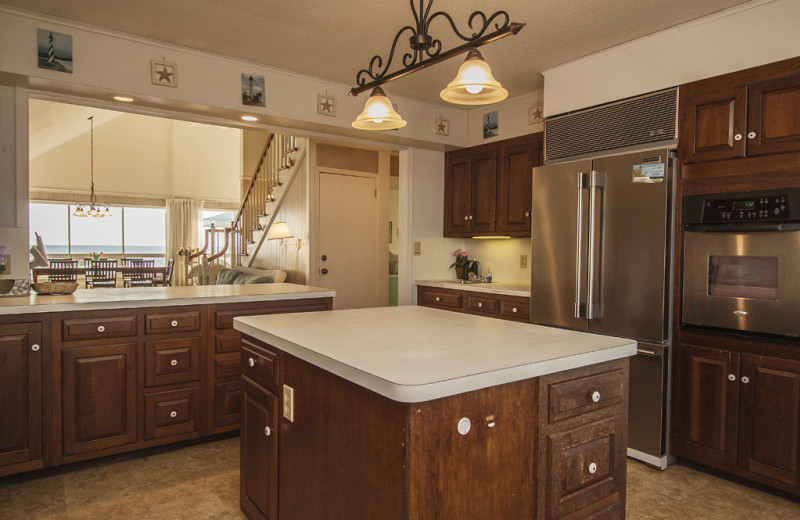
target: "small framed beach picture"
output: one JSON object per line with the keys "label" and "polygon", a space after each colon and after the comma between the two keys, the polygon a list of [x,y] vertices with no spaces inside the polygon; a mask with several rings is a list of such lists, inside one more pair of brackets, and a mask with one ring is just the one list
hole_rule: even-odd
{"label": "small framed beach picture", "polygon": [[317,113],[321,115],[325,115],[333,117],[337,116],[336,115],[336,98],[330,95],[329,96],[327,92],[318,94]]}
{"label": "small framed beach picture", "polygon": [[484,139],[498,136],[499,132],[498,111],[494,111],[483,115],[483,135]]}
{"label": "small framed beach picture", "polygon": [[241,73],[241,81],[242,103],[245,105],[265,107],[265,80],[264,76]]}
{"label": "small framed beach picture", "polygon": [[434,121],[434,132],[436,135],[449,136],[449,120],[445,119],[441,116],[437,116]]}
{"label": "small framed beach picture", "polygon": [[73,59],[72,36],[70,35],[39,28],[37,31],[37,42],[38,64],[38,68],[48,69],[72,74],[73,70]]}
{"label": "small framed beach picture", "polygon": [[171,87],[177,87],[177,65],[163,60],[151,60],[152,84],[157,85]]}

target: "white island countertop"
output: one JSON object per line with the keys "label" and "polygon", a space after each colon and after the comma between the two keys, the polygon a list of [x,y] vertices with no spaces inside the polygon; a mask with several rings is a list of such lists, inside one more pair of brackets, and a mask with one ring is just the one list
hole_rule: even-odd
{"label": "white island countertop", "polygon": [[260,284],[189,286],[91,289],[79,289],[69,295],[38,295],[34,293],[27,297],[12,297],[0,298],[0,314],[18,314],[132,308],[209,304],[235,303],[335,297],[335,290],[288,283],[267,283]]}
{"label": "white island countertop", "polygon": [[243,333],[395,401],[411,403],[425,401],[635,355],[637,346],[634,340],[599,335],[415,306],[404,306],[291,314],[253,316],[234,318],[234,327]]}
{"label": "white island countertop", "polygon": [[475,283],[461,283],[459,280],[453,279],[447,280],[418,280],[414,283],[419,286],[423,286],[450,289],[514,296],[527,297],[531,297],[531,291],[530,284],[520,284],[496,282],[487,283],[483,282]]}

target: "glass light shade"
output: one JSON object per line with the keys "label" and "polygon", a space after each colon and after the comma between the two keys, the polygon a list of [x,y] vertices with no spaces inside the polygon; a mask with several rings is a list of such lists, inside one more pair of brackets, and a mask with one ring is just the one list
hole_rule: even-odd
{"label": "glass light shade", "polygon": [[291,238],[293,238],[293,234],[286,222],[274,222],[270,227],[268,234],[268,240]]}
{"label": "glass light shade", "polygon": [[447,87],[440,92],[440,97],[447,102],[466,105],[481,105],[495,103],[503,100],[508,96],[508,92],[493,76],[490,68],[477,49],[472,49],[459,69],[456,78],[449,83]]}
{"label": "glass light shade", "polygon": [[376,87],[366,101],[364,109],[360,115],[351,123],[353,127],[366,130],[388,130],[401,128],[408,124],[402,118],[394,109],[390,101],[386,96],[381,87]]}

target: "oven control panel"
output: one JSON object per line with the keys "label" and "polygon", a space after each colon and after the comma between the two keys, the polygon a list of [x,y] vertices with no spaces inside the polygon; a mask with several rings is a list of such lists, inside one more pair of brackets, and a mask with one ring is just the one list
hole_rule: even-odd
{"label": "oven control panel", "polygon": [[755,192],[748,196],[741,196],[729,198],[705,198],[700,222],[705,223],[742,222],[773,221],[784,221],[793,219],[791,207],[794,200],[790,193],[773,192],[769,194]]}

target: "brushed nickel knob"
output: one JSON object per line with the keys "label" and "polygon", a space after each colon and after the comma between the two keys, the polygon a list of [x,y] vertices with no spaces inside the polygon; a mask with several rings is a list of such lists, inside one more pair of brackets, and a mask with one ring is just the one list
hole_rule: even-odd
{"label": "brushed nickel knob", "polygon": [[31,346],[31,350],[35,352],[38,352],[40,349],[40,345],[38,344],[34,344]]}
{"label": "brushed nickel knob", "polygon": [[251,356],[248,360],[248,364],[250,367],[254,367],[255,365],[255,361]]}

